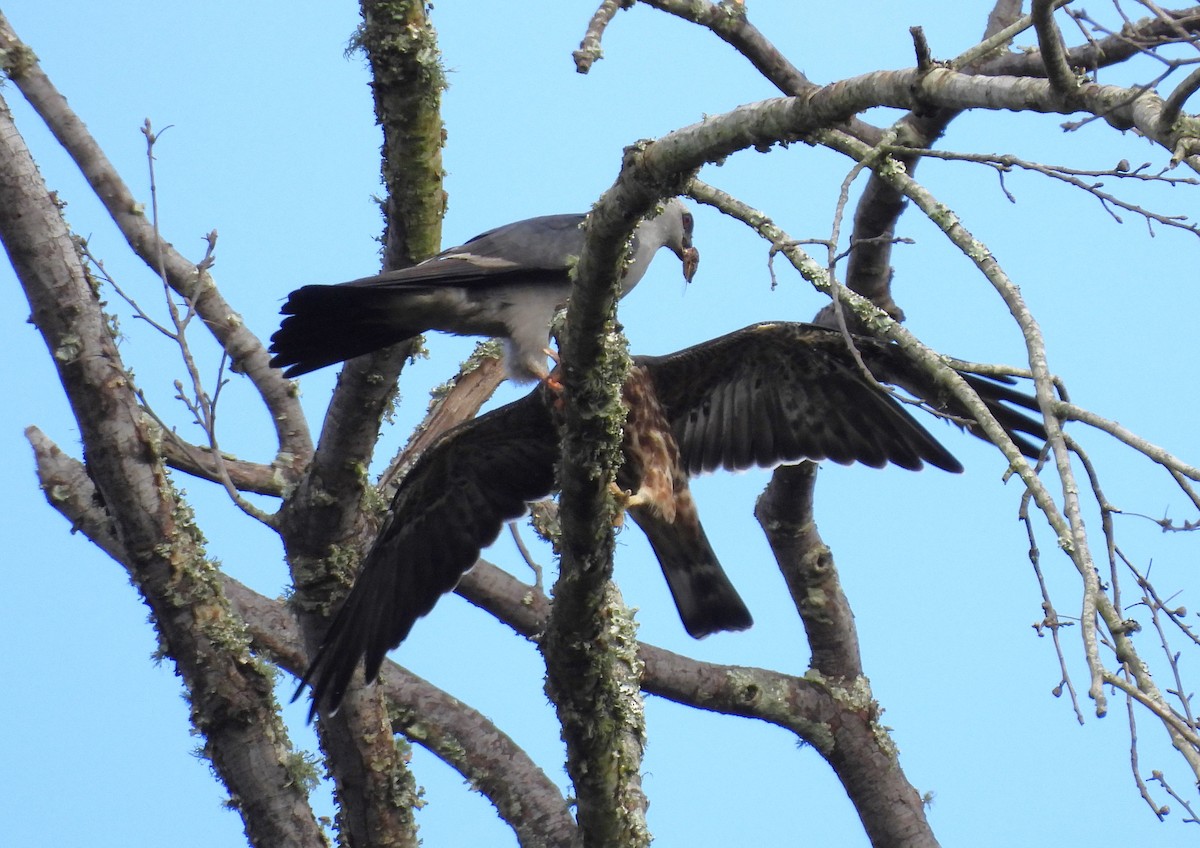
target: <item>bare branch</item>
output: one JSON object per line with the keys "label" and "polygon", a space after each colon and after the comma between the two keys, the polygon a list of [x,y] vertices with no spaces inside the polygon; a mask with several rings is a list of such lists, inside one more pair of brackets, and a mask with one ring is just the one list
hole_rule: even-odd
{"label": "bare branch", "polygon": [[[235,368],[247,374],[270,410],[279,444],[279,463],[285,467],[285,458],[301,468],[313,450],[303,413],[289,382],[268,365],[268,356],[263,346],[217,290],[206,270],[198,267],[157,238],[141,207],[79,118],[68,107],[66,101],[42,71],[34,58],[10,71],[10,78],[72,157],[135,253],[151,268],[162,271],[174,291],[192,303],[205,324],[231,358]],[[33,57],[32,51],[18,39],[6,18],[0,15],[0,51]]]}
{"label": "bare branch", "polygon": [[390,462],[377,483],[377,488],[382,496],[389,497],[417,458],[443,434],[457,425],[475,416],[504,378],[503,363],[493,342],[479,345],[456,375],[435,392],[424,420],[415,428],[406,445]]}
{"label": "bare branch", "polygon": [[173,430],[159,429],[161,455],[168,466],[196,477],[222,485],[226,478],[238,491],[278,497],[285,497],[290,487],[288,470],[278,465],[266,465],[241,460],[227,453],[222,453],[219,470],[217,463],[212,460],[209,446],[194,444],[186,441]]}
{"label": "bare branch", "polygon": [[896,748],[885,728],[880,725],[880,713],[863,673],[853,613],[842,591],[832,555],[820,537],[813,513],[813,491],[816,478],[815,463],[777,468],[768,486],[755,505],[755,515],[766,535],[802,619],[812,652],[811,667],[805,678],[823,685],[843,709],[853,703],[859,720],[840,726],[837,745],[820,749],[842,781],[863,822],[873,845],[909,844],[931,846],[938,845],[927,821],[920,795],[905,778],[896,756]]}
{"label": "bare branch", "polygon": [[573,54],[577,72],[583,74],[587,74],[593,63],[603,57],[601,43],[604,31],[619,10],[631,8],[633,0],[603,0],[589,23],[579,48]]}
{"label": "bare branch", "polygon": [[1165,101],[1163,111],[1160,120],[1161,127],[1160,131],[1165,134],[1170,132],[1175,122],[1180,116],[1184,104],[1200,87],[1200,68],[1192,72],[1188,77],[1175,88]]}
{"label": "bare branch", "polygon": [[[1033,15],[1027,15],[1007,24],[1003,24],[1008,15],[996,16],[989,16],[989,30],[996,29],[986,36],[984,40],[948,62],[951,67],[958,69],[970,68],[983,60],[993,59],[996,51],[1009,45],[1014,38],[1034,25]],[[1053,0],[1050,11],[1067,4],[1072,0]],[[1020,5],[1015,3],[1017,12],[1020,12]]]}
{"label": "bare branch", "polygon": [[1062,96],[1068,98],[1072,97],[1078,89],[1079,83],[1067,62],[1061,33],[1053,20],[1054,3],[1050,0],[1032,0],[1031,14],[1046,71],[1052,87]]}
{"label": "bare branch", "polygon": [[1032,625],[1040,638],[1046,630],[1050,633],[1060,667],[1060,682],[1051,690],[1055,697],[1061,697],[1064,685],[1068,693],[1077,720],[1081,725],[1085,723],[1076,690],[1070,676],[1059,632],[1062,628],[1072,626],[1075,622],[1065,621],[1060,617],[1050,597],[1049,592],[1041,566],[1041,557],[1029,510],[1031,494],[1027,489],[1022,495],[1019,516],[1026,529],[1029,542],[1029,558],[1034,570],[1042,596],[1043,620]]}
{"label": "bare branch", "polygon": [[[1200,185],[1200,180],[1195,177],[1180,178],[1163,173],[1145,174],[1146,165],[1131,171],[1125,162],[1109,170],[1087,170],[1058,165],[1049,165],[1028,161],[1012,155],[981,154],[900,147],[893,147],[894,151],[907,157],[916,156],[946,160],[980,163],[992,166],[1001,174],[1015,167],[1034,172],[1076,187],[1096,197],[1104,208],[1119,224],[1123,220],[1108,208],[1110,204],[1142,216],[1147,220],[1183,230],[1200,236],[1200,223],[1189,223],[1186,215],[1170,216],[1151,211],[1101,190],[1102,182],[1086,182],[1079,177],[1109,177],[1120,180],[1131,180],[1145,182],[1162,182],[1169,185]],[[1010,201],[1015,202],[1015,198],[1005,190],[1006,195]]]}
{"label": "bare branch", "polygon": [[1078,406],[1062,401],[1056,401],[1053,406],[1054,415],[1064,421],[1075,420],[1087,424],[1110,435],[1171,471],[1200,482],[1200,468],[1186,463],[1159,447],[1139,437],[1118,423],[1104,418]]}

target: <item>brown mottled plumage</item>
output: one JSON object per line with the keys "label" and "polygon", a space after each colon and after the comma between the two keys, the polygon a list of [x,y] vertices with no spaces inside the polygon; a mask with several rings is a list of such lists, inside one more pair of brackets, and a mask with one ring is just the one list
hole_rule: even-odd
{"label": "brown mottled plumage", "polygon": [[[687,631],[695,637],[751,626],[751,616],[721,567],[705,535],[687,485],[687,477],[719,468],[734,470],[810,459],[881,466],[892,463],[914,471],[927,463],[954,473],[963,467],[900,404],[865,376],[838,332],[808,324],[763,323],[664,357],[636,357],[624,393],[629,412],[617,485],[633,493],[630,514],[647,535],[658,558]],[[366,680],[374,680],[385,656],[459,579],[508,521],[524,513],[527,502],[551,494],[559,450],[552,393],[543,384],[526,397],[452,429],[422,455],[399,486],[388,517],[354,585],[302,681],[313,686],[313,711],[337,708],[360,658],[365,658]],[[877,381],[896,384],[940,410],[962,418],[978,434],[965,410],[946,396],[896,346],[856,336],[855,347]],[[1037,410],[1034,399],[997,380],[963,374],[1024,455],[1036,458],[1039,448],[1020,434],[1044,441],[1043,424],[1006,404]]]}

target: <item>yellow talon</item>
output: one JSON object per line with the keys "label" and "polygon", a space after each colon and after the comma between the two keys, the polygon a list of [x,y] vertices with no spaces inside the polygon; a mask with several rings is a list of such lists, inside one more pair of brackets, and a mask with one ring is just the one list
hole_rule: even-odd
{"label": "yellow talon", "polygon": [[623,526],[625,513],[630,508],[644,505],[650,503],[641,492],[633,493],[620,488],[615,482],[610,482],[608,488],[617,506],[617,510],[613,518],[613,526],[619,528]]}

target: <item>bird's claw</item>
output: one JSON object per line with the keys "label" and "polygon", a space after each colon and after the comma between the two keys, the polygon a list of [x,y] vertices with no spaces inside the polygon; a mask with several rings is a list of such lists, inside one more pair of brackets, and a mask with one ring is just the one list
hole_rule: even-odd
{"label": "bird's claw", "polygon": [[625,514],[630,508],[641,506],[650,502],[640,491],[635,493],[623,489],[614,482],[610,482],[608,488],[618,509],[613,518],[613,527],[618,528],[623,527]]}
{"label": "bird's claw", "polygon": [[561,410],[563,406],[563,400],[562,395],[564,388],[562,383],[555,375],[559,368],[561,363],[560,357],[557,352],[550,348],[543,348],[543,353],[553,361],[555,365],[553,370],[542,377],[542,381],[549,391],[555,395],[555,399],[554,404],[556,409]]}

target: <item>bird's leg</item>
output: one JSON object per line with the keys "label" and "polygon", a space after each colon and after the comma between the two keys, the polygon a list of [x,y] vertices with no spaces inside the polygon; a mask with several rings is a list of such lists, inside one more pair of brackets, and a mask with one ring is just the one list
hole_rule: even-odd
{"label": "bird's leg", "polygon": [[617,511],[613,518],[613,526],[619,528],[623,526],[626,511],[633,507],[644,506],[654,506],[653,502],[640,490],[636,493],[623,489],[611,480],[608,487],[617,507]]}
{"label": "bird's leg", "polygon": [[632,492],[623,489],[615,482],[609,482],[609,490],[623,511],[632,507],[645,506],[649,506],[657,508],[657,504],[640,489],[636,492]]}
{"label": "bird's leg", "polygon": [[563,386],[561,382],[555,375],[561,365],[561,361],[557,352],[547,346],[543,351],[554,363],[554,368],[541,378],[544,385],[556,396],[555,407],[561,409],[563,401],[561,396],[563,391]]}

